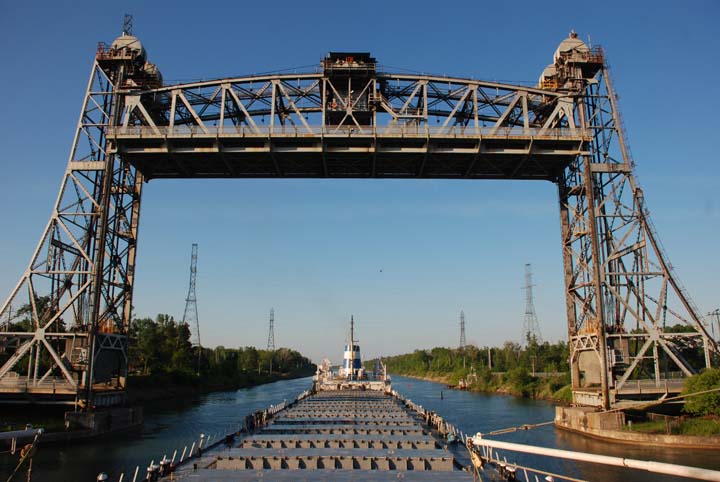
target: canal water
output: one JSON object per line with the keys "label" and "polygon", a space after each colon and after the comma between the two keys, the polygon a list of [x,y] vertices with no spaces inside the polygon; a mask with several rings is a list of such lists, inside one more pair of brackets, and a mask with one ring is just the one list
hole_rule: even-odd
{"label": "canal water", "polygon": [[[158,461],[165,455],[171,457],[176,449],[180,455],[184,447],[190,448],[202,432],[207,435],[222,434],[235,429],[247,413],[290,399],[310,386],[310,378],[273,383],[248,389],[207,394],[190,401],[168,399],[145,407],[145,427],[136,433],[96,439],[91,441],[69,445],[40,446],[34,460],[32,481],[37,482],[94,482],[98,473],[105,472],[110,476],[109,481],[114,482],[124,473],[124,482],[131,482],[137,465],[141,475],[152,460]],[[546,422],[553,419],[555,407],[549,402],[518,399],[500,395],[488,395],[450,390],[440,384],[395,376],[393,387],[407,397],[429,409],[434,410],[465,433],[487,432],[520,425]],[[593,453],[698,466],[720,470],[720,457],[714,451],[685,450],[640,446],[618,445],[589,439],[555,429],[549,426],[497,436],[499,440],[575,450]],[[588,480],[607,481],[671,481],[684,479],[642,473],[527,455],[506,454],[508,461]],[[3,453],[0,457],[0,481],[5,481],[15,465],[18,457]],[[25,480],[24,474],[19,474],[15,480]]]}

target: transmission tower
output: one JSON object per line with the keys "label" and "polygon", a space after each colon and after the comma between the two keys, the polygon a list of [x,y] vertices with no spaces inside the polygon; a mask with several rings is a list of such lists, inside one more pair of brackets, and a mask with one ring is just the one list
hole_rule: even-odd
{"label": "transmission tower", "polygon": [[461,310],[460,315],[460,339],[459,348],[462,349],[467,345],[466,341],[465,326],[465,317],[464,312],[465,311]]}
{"label": "transmission tower", "polygon": [[273,365],[273,360],[275,348],[274,329],[274,308],[271,308],[269,316],[269,330],[268,335],[267,350],[270,354],[270,373],[272,373]]}
{"label": "transmission tower", "polygon": [[275,351],[274,325],[274,308],[271,308],[269,316],[269,329],[267,345],[267,350],[272,352]]}
{"label": "transmission tower", "polygon": [[540,344],[542,341],[539,324],[534,305],[532,287],[533,287],[531,266],[529,263],[525,265],[525,311],[522,334],[521,345],[526,346],[529,340],[533,339]]}
{"label": "transmission tower", "polygon": [[197,308],[196,287],[197,262],[198,248],[198,243],[192,243],[190,270],[190,277],[189,286],[183,318],[183,323],[187,323],[190,326],[195,328],[196,342],[198,352],[197,367],[197,371],[199,375],[202,349],[200,334],[199,320]]}
{"label": "transmission tower", "polygon": [[714,318],[717,325],[718,331],[717,336],[720,337],[720,309],[715,309],[714,311],[708,312],[706,316],[710,325],[711,332],[714,339],[716,335],[714,326],[712,323]]}

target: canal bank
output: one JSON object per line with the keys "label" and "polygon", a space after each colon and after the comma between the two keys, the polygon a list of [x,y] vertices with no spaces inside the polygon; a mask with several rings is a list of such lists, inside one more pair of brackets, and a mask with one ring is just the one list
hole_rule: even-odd
{"label": "canal bank", "polygon": [[716,450],[720,449],[720,436],[680,435],[636,432],[631,430],[632,423],[628,421],[624,412],[620,411],[601,412],[591,407],[566,407],[556,406],[554,423],[557,428],[581,434],[585,436],[616,443],[692,449],[701,449]]}
{"label": "canal bank", "polygon": [[225,392],[249,388],[280,381],[309,377],[315,373],[315,365],[286,373],[242,373],[241,376],[210,379],[203,379],[185,376],[178,376],[173,374],[152,376],[135,376],[129,378],[128,389],[128,403],[133,405],[160,400],[175,399],[185,399],[215,392]]}
{"label": "canal bank", "polygon": [[[504,395],[537,400],[542,400],[566,404],[571,401],[571,393],[568,386],[564,386],[558,389],[554,389],[549,385],[540,389],[536,386],[527,385],[518,387],[514,387],[510,384],[497,383],[492,385],[492,389],[477,388],[471,384],[468,388],[462,388],[462,390],[491,395]],[[420,376],[404,374],[400,374],[400,376],[414,379],[443,384],[449,389],[457,389],[457,383],[450,376],[437,374]],[[495,374],[498,378],[503,374]]]}

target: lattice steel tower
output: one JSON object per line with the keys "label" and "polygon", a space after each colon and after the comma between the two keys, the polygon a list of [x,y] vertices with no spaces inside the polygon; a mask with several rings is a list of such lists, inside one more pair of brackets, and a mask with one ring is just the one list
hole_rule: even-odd
{"label": "lattice steel tower", "polygon": [[275,351],[274,323],[274,308],[271,308],[269,316],[269,329],[267,345],[267,350],[273,352]]}
{"label": "lattice steel tower", "polygon": [[465,317],[464,312],[465,311],[461,310],[460,315],[460,337],[459,348],[462,349],[467,345],[466,341],[465,326]]}
{"label": "lattice steel tower", "polygon": [[534,305],[532,275],[531,266],[528,262],[525,266],[525,285],[523,289],[525,290],[525,310],[522,333],[521,346],[526,346],[529,341],[533,339],[538,343],[542,343],[542,339],[539,324]]}
{"label": "lattice steel tower", "polygon": [[188,293],[186,299],[185,309],[182,322],[195,329],[195,343],[198,353],[198,371],[199,373],[202,350],[198,312],[197,308],[196,285],[197,265],[198,247],[198,243],[193,243],[191,252],[190,273]]}

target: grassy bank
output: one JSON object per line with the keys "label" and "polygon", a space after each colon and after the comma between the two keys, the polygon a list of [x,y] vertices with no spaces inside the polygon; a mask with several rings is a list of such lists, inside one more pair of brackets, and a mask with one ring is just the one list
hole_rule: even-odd
{"label": "grassy bank", "polygon": [[720,417],[712,416],[704,417],[676,417],[666,420],[650,420],[639,422],[634,422],[630,425],[626,426],[626,430],[636,432],[652,434],[682,435],[707,436],[720,435]]}
{"label": "grassy bank", "polygon": [[504,373],[495,373],[491,372],[479,373],[473,378],[468,370],[458,370],[451,373],[428,371],[409,371],[393,370],[393,374],[437,382],[453,386],[457,386],[461,379],[469,380],[468,390],[476,392],[506,394],[524,398],[551,400],[569,404],[572,400],[572,395],[569,380],[569,375],[565,374],[537,377],[523,370],[514,370]]}
{"label": "grassy bank", "polygon": [[548,399],[565,402],[570,401],[568,385],[570,381],[567,360],[569,356],[568,346],[565,342],[549,343],[538,343],[536,339],[529,339],[524,347],[512,342],[507,342],[501,347],[479,347],[472,345],[456,348],[439,347],[383,358],[389,372],[401,375],[411,376],[456,385],[463,379],[471,391],[509,394],[525,398]]}

